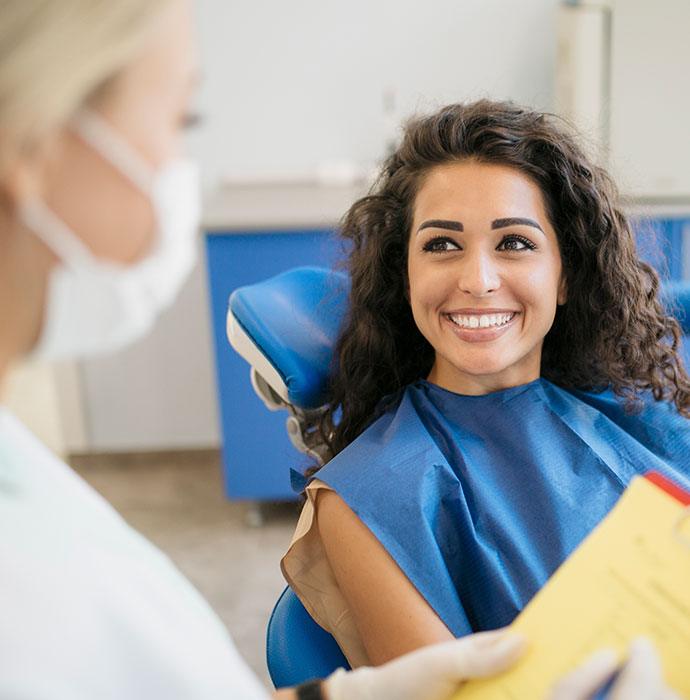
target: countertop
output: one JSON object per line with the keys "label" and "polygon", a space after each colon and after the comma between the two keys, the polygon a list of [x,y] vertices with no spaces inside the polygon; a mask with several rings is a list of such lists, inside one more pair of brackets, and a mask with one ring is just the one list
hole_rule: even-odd
{"label": "countertop", "polygon": [[352,204],[367,193],[370,185],[363,181],[345,184],[321,184],[317,182],[250,184],[229,185],[220,188],[204,201],[202,228],[209,233],[220,233],[252,231],[269,231],[334,228]]}

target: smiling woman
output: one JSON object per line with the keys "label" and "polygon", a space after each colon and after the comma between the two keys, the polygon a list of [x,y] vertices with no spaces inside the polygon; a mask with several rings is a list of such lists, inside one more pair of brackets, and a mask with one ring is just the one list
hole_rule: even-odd
{"label": "smiling woman", "polygon": [[652,468],[686,483],[690,473],[690,383],[677,352],[680,329],[664,312],[657,296],[659,282],[654,270],[638,258],[633,235],[609,175],[588,160],[568,130],[555,118],[507,103],[481,102],[449,107],[408,123],[402,144],[388,160],[372,193],[354,204],[343,220],[341,234],[350,246],[349,268],[352,279],[349,314],[338,341],[332,400],[314,434],[329,445],[331,458],[306,488],[307,501],[291,546],[282,563],[286,578],[317,622],[333,634],[352,665],[380,663],[424,644],[508,624],[611,507],[633,476]]}

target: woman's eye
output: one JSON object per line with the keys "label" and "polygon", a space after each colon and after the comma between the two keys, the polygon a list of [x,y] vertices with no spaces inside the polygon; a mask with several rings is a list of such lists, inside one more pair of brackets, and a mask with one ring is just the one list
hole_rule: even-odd
{"label": "woman's eye", "polygon": [[423,251],[435,253],[445,252],[453,250],[460,250],[460,247],[452,239],[445,237],[437,237],[426,242],[423,247]]}
{"label": "woman's eye", "polygon": [[533,250],[537,247],[530,241],[522,236],[516,236],[514,235],[505,237],[501,242],[498,247],[499,250],[515,251],[526,250]]}

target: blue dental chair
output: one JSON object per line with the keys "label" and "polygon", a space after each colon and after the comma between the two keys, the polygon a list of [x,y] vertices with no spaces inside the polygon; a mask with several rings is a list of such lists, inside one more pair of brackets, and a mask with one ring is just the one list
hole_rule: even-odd
{"label": "blue dental chair", "polygon": [[[346,311],[348,281],[346,275],[322,268],[305,267],[290,270],[269,280],[237,289],[231,296],[227,321],[228,339],[237,352],[249,362],[251,381],[256,391],[270,410],[286,410],[288,434],[296,448],[322,462],[325,448],[310,441],[306,426],[328,401],[327,386],[334,346]],[[315,623],[292,591],[286,588],[275,606],[268,626],[267,641],[267,664],[272,681],[277,688],[295,685],[311,678],[325,677],[339,667],[350,668],[333,637]],[[683,332],[682,353],[686,368],[690,368],[690,282],[666,284],[663,292],[669,312],[678,319]],[[293,481],[296,492],[302,489],[304,482],[296,472]]]}

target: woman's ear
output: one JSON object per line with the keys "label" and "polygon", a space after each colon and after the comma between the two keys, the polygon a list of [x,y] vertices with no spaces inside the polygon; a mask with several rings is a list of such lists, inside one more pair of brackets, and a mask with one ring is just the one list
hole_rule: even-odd
{"label": "woman's ear", "polygon": [[557,297],[557,305],[561,306],[566,304],[568,295],[567,284],[567,275],[564,273],[562,273],[558,288]]}

